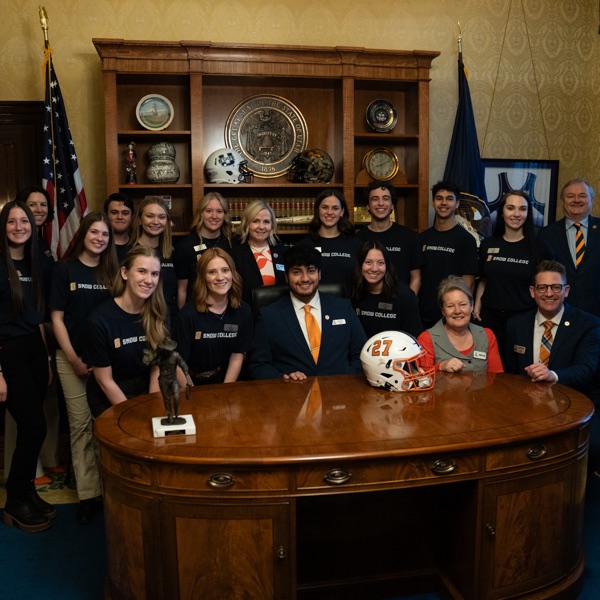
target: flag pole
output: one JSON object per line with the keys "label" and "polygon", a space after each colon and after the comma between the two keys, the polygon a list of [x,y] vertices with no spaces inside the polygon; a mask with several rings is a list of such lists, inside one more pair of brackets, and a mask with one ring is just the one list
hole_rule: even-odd
{"label": "flag pole", "polygon": [[48,16],[46,10],[44,6],[39,6],[39,15],[41,27],[44,33],[45,48],[49,48],[48,25]]}

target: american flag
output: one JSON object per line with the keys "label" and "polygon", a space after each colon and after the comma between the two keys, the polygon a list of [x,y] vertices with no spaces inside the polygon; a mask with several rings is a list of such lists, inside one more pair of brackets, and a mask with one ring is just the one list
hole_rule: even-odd
{"label": "american flag", "polygon": [[48,242],[55,257],[60,258],[67,249],[84,215],[88,212],[86,199],[74,145],[69,128],[66,112],[58,80],[52,64],[51,51],[48,47],[45,51],[45,68],[46,78],[45,95],[43,181],[43,186],[49,193],[52,203],[51,209],[55,218],[47,225],[44,235]]}

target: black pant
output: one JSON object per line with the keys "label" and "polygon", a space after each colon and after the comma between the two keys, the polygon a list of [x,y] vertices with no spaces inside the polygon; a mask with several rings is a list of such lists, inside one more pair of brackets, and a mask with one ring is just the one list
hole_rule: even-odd
{"label": "black pant", "polygon": [[34,485],[38,456],[46,436],[46,424],[43,406],[48,384],[48,368],[47,351],[40,332],[36,332],[2,341],[0,345],[0,363],[7,386],[7,394],[6,407],[16,422],[17,430],[16,444],[6,485],[8,500],[16,501],[34,489]]}

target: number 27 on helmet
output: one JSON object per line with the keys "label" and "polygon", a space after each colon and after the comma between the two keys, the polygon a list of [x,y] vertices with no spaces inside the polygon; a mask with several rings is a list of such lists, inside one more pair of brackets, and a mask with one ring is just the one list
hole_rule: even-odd
{"label": "number 27 on helmet", "polygon": [[360,357],[367,379],[372,386],[392,391],[423,391],[433,389],[435,381],[435,369],[421,366],[421,358],[425,355],[425,351],[412,335],[400,331],[385,331],[372,336],[363,346]]}

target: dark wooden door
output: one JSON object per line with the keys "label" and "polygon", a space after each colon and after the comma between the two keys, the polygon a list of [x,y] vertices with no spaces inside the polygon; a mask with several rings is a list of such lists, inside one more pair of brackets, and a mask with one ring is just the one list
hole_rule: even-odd
{"label": "dark wooden door", "polygon": [[20,188],[31,185],[41,185],[42,179],[43,122],[44,108],[43,101],[25,101],[23,102],[0,102],[0,205],[4,205],[8,201],[13,199]]}

